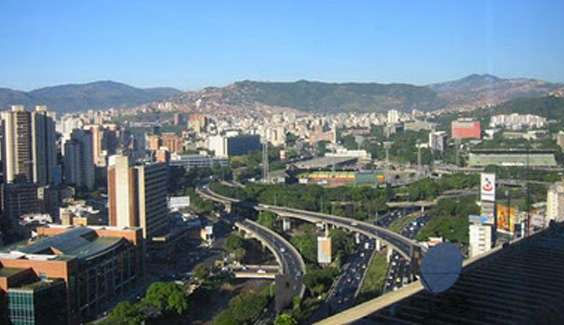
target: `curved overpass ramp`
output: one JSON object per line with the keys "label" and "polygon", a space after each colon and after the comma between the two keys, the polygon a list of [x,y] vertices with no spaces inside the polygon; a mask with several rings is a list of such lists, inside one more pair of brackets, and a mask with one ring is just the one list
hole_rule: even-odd
{"label": "curved overpass ramp", "polygon": [[[284,217],[298,219],[314,223],[327,223],[353,231],[360,233],[371,238],[380,239],[386,242],[407,259],[420,258],[422,247],[412,240],[385,228],[368,223],[347,218],[315,212],[270,205],[259,204],[253,207],[258,210],[270,211]],[[209,188],[197,189],[198,194],[205,198],[225,204],[232,204],[240,202],[239,200],[223,196],[212,191]]]}
{"label": "curved overpass ramp", "polygon": [[243,220],[245,221],[236,222],[235,226],[258,240],[268,248],[272,252],[280,266],[279,273],[285,276],[288,286],[290,297],[298,296],[302,298],[306,288],[303,284],[303,277],[306,271],[306,266],[299,252],[285,239],[277,233],[259,224],[248,219]]}

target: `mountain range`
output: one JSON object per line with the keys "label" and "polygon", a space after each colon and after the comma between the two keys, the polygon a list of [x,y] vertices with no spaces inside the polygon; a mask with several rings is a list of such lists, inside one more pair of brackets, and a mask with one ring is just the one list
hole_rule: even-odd
{"label": "mountain range", "polygon": [[392,84],[372,83],[332,83],[302,80],[294,82],[239,81],[224,87],[210,87],[197,91],[182,92],[172,88],[154,88],[142,89],[111,81],[101,81],[84,84],[65,85],[43,88],[27,92],[0,88],[0,107],[5,108],[12,104],[35,105],[46,105],[59,112],[80,111],[88,109],[99,109],[143,106],[156,107],[158,103],[165,101],[170,102],[179,110],[190,111],[215,112],[219,110],[252,111],[262,109],[270,110],[283,109],[292,109],[308,112],[383,112],[392,109],[408,112],[414,109],[425,111],[463,109],[492,106],[512,99],[524,97],[540,97],[553,93],[560,94],[564,89],[564,85],[526,78],[506,79],[487,74],[473,74],[461,79],[422,86],[396,83]]}
{"label": "mountain range", "polygon": [[0,88],[0,108],[6,108],[12,105],[24,105],[30,107],[36,105],[47,105],[49,108],[61,113],[77,111],[82,111],[90,109],[104,109],[113,107],[118,108],[135,106],[172,97],[181,93],[178,89],[164,87],[143,89],[134,87],[121,83],[110,81],[99,81],[95,82],[82,84],[71,84],[48,87],[38,89],[27,92],[4,88]]}

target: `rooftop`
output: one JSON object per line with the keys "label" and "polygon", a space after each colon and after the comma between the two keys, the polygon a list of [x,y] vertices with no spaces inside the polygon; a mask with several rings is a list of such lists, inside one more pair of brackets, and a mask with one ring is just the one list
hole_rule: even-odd
{"label": "rooftop", "polygon": [[22,272],[25,269],[21,268],[16,268],[4,267],[0,267],[0,277],[9,277],[18,273]]}
{"label": "rooftop", "polygon": [[14,250],[20,253],[36,255],[55,255],[62,258],[67,257],[74,257],[87,259],[96,255],[118,244],[124,238],[118,237],[99,237],[94,229],[87,227],[76,227],[68,230],[56,236],[41,238],[30,244],[17,246],[10,250],[5,250],[4,253],[12,252]]}
{"label": "rooftop", "polygon": [[528,154],[520,152],[511,153],[509,152],[501,152],[497,153],[470,153],[468,163],[469,166],[485,166],[489,165],[508,166],[526,166],[527,164],[532,167],[539,166],[537,167],[557,166],[557,162],[553,153],[532,153]]}
{"label": "rooftop", "polygon": [[9,291],[13,291],[22,290],[26,291],[31,290],[33,291],[38,290],[45,288],[47,288],[60,283],[64,283],[65,282],[61,279],[48,279],[44,280],[40,280],[29,283],[24,284],[17,287],[10,288]]}
{"label": "rooftop", "polygon": [[564,301],[562,294],[564,290],[564,281],[561,281],[564,267],[564,226],[553,224],[550,228],[499,250],[464,267],[460,277],[453,287],[442,293],[434,295],[424,290],[420,290],[358,322],[360,324],[479,324],[564,324]]}

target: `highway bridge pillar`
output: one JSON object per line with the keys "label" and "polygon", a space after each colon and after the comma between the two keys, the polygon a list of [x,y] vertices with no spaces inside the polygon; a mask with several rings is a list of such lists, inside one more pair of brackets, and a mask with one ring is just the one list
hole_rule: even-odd
{"label": "highway bridge pillar", "polygon": [[376,247],[375,245],[375,247],[376,251],[380,251],[381,249],[381,239],[377,238],[375,242]]}
{"label": "highway bridge pillar", "polygon": [[288,218],[282,218],[282,227],[283,231],[289,231],[291,228],[291,220]]}
{"label": "highway bridge pillar", "polygon": [[393,252],[393,248],[392,250],[391,246],[388,245],[387,250],[387,263],[390,263],[392,254]]}
{"label": "highway bridge pillar", "polygon": [[232,211],[232,204],[230,203],[225,203],[225,210],[227,213],[231,213]]}

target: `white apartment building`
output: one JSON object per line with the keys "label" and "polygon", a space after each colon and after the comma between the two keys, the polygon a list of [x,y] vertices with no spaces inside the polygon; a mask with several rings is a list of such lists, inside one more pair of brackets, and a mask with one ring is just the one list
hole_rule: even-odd
{"label": "white apartment building", "polygon": [[547,192],[546,220],[547,222],[551,220],[560,221],[564,221],[564,183],[561,182],[551,185]]}
{"label": "white apartment building", "polygon": [[487,252],[491,250],[492,246],[492,241],[493,229],[492,225],[486,224],[469,224],[469,255],[471,258],[476,256]]}
{"label": "white apartment building", "polygon": [[387,113],[387,123],[390,124],[395,124],[399,123],[400,119],[400,113],[396,110],[389,110]]}
{"label": "white apartment building", "polygon": [[444,131],[437,131],[433,132],[430,132],[429,135],[429,145],[428,143],[429,148],[433,151],[437,151],[442,152],[447,148],[447,133]]}

